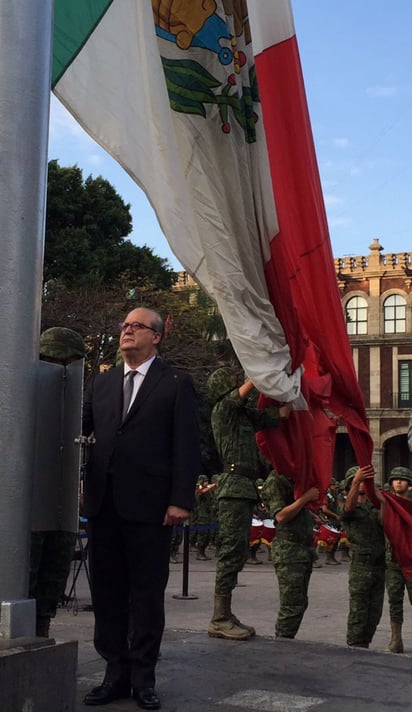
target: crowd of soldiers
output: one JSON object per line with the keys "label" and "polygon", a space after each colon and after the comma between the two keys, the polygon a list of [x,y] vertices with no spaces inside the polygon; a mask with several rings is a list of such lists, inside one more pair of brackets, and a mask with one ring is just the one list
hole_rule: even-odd
{"label": "crowd of soldiers", "polygon": [[[274,534],[271,546],[271,556],[279,586],[279,609],[275,629],[277,638],[295,638],[308,603],[308,588],[312,569],[320,567],[319,552],[322,548],[326,551],[325,564],[337,566],[344,562],[349,562],[349,613],[347,625],[347,645],[368,648],[382,614],[385,585],[388,593],[392,636],[388,646],[389,652],[402,653],[403,602],[405,588],[412,605],[412,582],[406,580],[400,568],[394,560],[389,542],[385,538],[383,526],[385,499],[377,488],[373,498],[368,500],[366,482],[375,478],[373,466],[349,468],[340,483],[333,479],[322,505],[314,510],[312,504],[319,501],[319,488],[312,487],[295,499],[293,480],[272,470],[262,481],[256,478],[258,455],[255,439],[255,431],[275,426],[289,414],[271,407],[259,412],[250,396],[253,387],[247,380],[242,386],[231,369],[221,368],[209,378],[209,388],[214,400],[212,424],[216,445],[222,460],[222,471],[210,482],[205,476],[198,479],[196,497],[196,507],[191,518],[191,545],[197,549],[197,560],[208,561],[207,547],[212,544],[216,550],[215,608],[207,631],[210,636],[233,640],[246,640],[255,634],[253,626],[242,623],[231,610],[231,594],[238,576],[246,562],[253,564],[260,563],[257,554],[260,544],[269,542],[255,537],[251,519],[272,520]],[[396,467],[391,470],[385,487],[398,497],[411,498],[412,471],[405,467]],[[177,561],[179,535],[177,531],[171,553],[171,562]]]}
{"label": "crowd of soldiers", "polygon": [[[190,519],[190,545],[195,548],[197,561],[208,561],[211,547],[215,549],[216,569],[214,612],[208,628],[209,636],[233,640],[246,640],[255,634],[254,627],[241,622],[231,610],[231,595],[245,562],[255,565],[261,563],[257,555],[261,544],[269,547],[278,582],[280,604],[276,625],[276,637],[295,638],[308,603],[308,587],[312,569],[321,567],[319,554],[322,549],[326,551],[325,564],[337,566],[346,561],[350,563],[349,580],[349,613],[347,629],[348,646],[368,647],[381,617],[385,587],[388,594],[392,636],[387,649],[394,653],[403,653],[402,631],[404,591],[412,605],[412,581],[407,580],[395,560],[389,542],[385,539],[383,527],[385,500],[377,489],[375,501],[368,500],[365,483],[374,477],[373,467],[350,467],[339,484],[333,479],[321,507],[313,510],[313,503],[319,501],[319,490],[314,486],[295,499],[293,481],[267,467],[264,479],[259,479],[263,465],[255,441],[255,431],[276,427],[289,415],[288,409],[272,407],[260,410],[256,406],[256,393],[250,381],[243,381],[230,368],[220,368],[210,376],[208,385],[213,404],[212,428],[223,469],[211,478],[200,476],[196,488],[196,505]],[[48,530],[33,525],[30,574],[30,595],[37,599],[37,634],[47,636],[50,623],[62,598],[75,543],[75,532]],[[41,358],[63,366],[85,355],[84,343],[77,334],[68,329],[54,328],[41,334]],[[412,499],[412,471],[404,467],[396,467],[391,470],[385,486],[398,498]],[[170,554],[170,563],[177,563],[184,528],[176,527],[173,532]],[[253,521],[268,523],[265,534],[257,534],[251,525]]]}
{"label": "crowd of soldiers", "polygon": [[[350,563],[349,578],[349,591],[350,607],[347,629],[347,645],[368,648],[382,615],[385,584],[388,596],[392,636],[388,646],[389,652],[403,653],[402,631],[404,594],[405,590],[412,605],[412,582],[405,580],[400,568],[393,558],[391,546],[384,536],[380,512],[367,498],[363,482],[364,471],[354,465],[346,473],[341,482],[332,481],[323,506],[312,512],[305,507],[318,493],[310,490],[300,501],[294,499],[293,484],[289,479],[272,472],[265,480],[257,479],[258,499],[254,511],[254,521],[266,522],[271,512],[280,511],[292,505],[297,511],[291,520],[275,521],[272,545],[264,536],[265,527],[250,527],[250,544],[246,563],[253,565],[262,563],[257,554],[266,552],[264,547],[268,546],[279,584],[280,606],[275,630],[277,637],[295,638],[308,603],[308,586],[312,569],[323,566],[319,562],[319,553],[325,552],[324,564],[337,566],[344,562]],[[219,476],[215,475],[212,483],[203,475],[197,482],[196,505],[190,520],[190,545],[196,552],[196,560],[209,562],[212,549],[217,555],[219,544],[219,527],[217,491]],[[396,467],[391,470],[386,488],[396,495],[412,499],[412,471],[404,467]],[[171,551],[171,562],[176,563],[182,534],[176,530]],[[344,509],[353,485],[355,497],[351,507]],[[319,531],[324,527],[326,534],[319,540]],[[232,632],[230,639],[237,639]]]}

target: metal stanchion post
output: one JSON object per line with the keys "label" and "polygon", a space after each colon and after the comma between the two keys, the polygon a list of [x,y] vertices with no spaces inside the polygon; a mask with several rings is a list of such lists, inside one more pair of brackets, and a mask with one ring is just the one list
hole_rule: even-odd
{"label": "metal stanchion post", "polygon": [[190,543],[189,539],[190,535],[190,530],[189,523],[185,522],[183,530],[183,567],[182,590],[182,594],[180,595],[176,594],[171,597],[176,599],[193,600],[198,598],[198,596],[188,593],[189,571],[189,555]]}

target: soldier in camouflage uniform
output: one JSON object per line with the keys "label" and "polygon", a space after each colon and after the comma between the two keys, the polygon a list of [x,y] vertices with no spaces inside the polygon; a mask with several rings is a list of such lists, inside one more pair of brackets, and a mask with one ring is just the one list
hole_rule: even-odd
{"label": "soldier in camouflage uniform", "polygon": [[217,551],[219,546],[218,525],[218,502],[216,488],[217,490],[220,474],[216,474],[212,476],[212,484],[214,485],[214,489],[211,490],[212,500],[211,506],[210,525],[210,545],[214,547]]}
{"label": "soldier in camouflage uniform", "polygon": [[313,544],[313,520],[309,511],[305,508],[308,503],[319,499],[319,489],[315,487],[311,488],[295,501],[293,480],[272,471],[263,486],[262,498],[276,524],[276,535],[272,543],[272,559],[278,580],[280,600],[280,606],[275,629],[276,637],[294,638],[298,630],[308,603],[308,587],[315,555]]}
{"label": "soldier in camouflage uniform", "polygon": [[[400,568],[393,558],[392,549],[387,540],[386,549],[386,573],[385,582],[388,595],[391,629],[391,639],[388,646],[389,651],[395,653],[404,653],[402,637],[403,611],[404,592],[406,587],[410,603],[412,604],[412,581],[406,581]],[[391,486],[391,490],[396,496],[407,499],[411,499],[408,487],[412,484],[412,471],[404,467],[394,467],[391,472],[388,481]]]}
{"label": "soldier in camouflage uniform", "polygon": [[[335,529],[340,529],[340,518],[337,510],[338,510],[337,484],[336,480],[332,479],[331,483],[326,493],[325,501],[321,508],[322,513],[327,518],[327,523]],[[339,539],[337,539],[335,543],[327,546],[326,553],[326,558],[325,565],[340,565],[340,561],[336,559],[335,554],[339,544]]]}
{"label": "soldier in camouflage uniform", "polygon": [[[48,637],[51,618],[55,617],[58,603],[62,600],[74,553],[76,538],[76,532],[68,531],[42,531],[36,530],[31,533],[30,567],[29,584],[29,596],[36,599],[36,635],[43,637]],[[86,352],[83,340],[79,334],[71,329],[60,327],[53,327],[43,332],[40,337],[40,359],[46,361],[64,366],[84,357]]]}
{"label": "soldier in camouflage uniform", "polygon": [[347,645],[368,648],[381,617],[384,597],[385,573],[385,541],[380,513],[366,497],[364,481],[374,477],[374,470],[371,465],[362,468],[352,467],[346,472],[344,485],[347,497],[341,512],[342,522],[352,546],[352,556],[349,574],[350,605],[347,628]]}
{"label": "soldier in camouflage uniform", "polygon": [[173,528],[170,547],[170,563],[178,563],[177,557],[179,550],[181,544],[183,540],[183,526],[174,526]]}
{"label": "soldier in camouflage uniform", "polygon": [[198,485],[195,490],[197,515],[196,519],[197,523],[197,553],[196,560],[207,561],[211,559],[206,554],[206,549],[209,543],[210,531],[210,525],[212,501],[212,495],[209,488],[209,482],[207,476],[202,476],[198,481]]}
{"label": "soldier in camouflage uniform", "polygon": [[[262,499],[262,490],[264,481],[261,477],[256,480],[256,485],[258,493],[259,499],[255,506],[253,513],[253,517],[259,520],[269,519],[269,514],[264,505]],[[261,544],[264,544],[259,540],[254,543],[250,543],[249,550],[249,556],[246,563],[252,565],[259,565],[263,563],[257,556],[258,551],[261,550]]]}
{"label": "soldier in camouflage uniform", "polygon": [[250,530],[253,510],[258,499],[258,495],[255,481],[259,475],[260,460],[255,438],[256,431],[278,426],[282,417],[288,417],[291,409],[291,404],[259,410],[248,403],[248,398],[254,387],[252,381],[247,381],[239,387],[237,375],[230,368],[221,368],[214,372],[208,379],[208,391],[214,402],[211,418],[212,428],[217,449],[223,464],[223,469],[216,492],[219,508],[219,548],[216,567],[215,594],[214,612],[208,628],[208,634],[212,637],[217,637],[232,640],[245,640],[256,633],[254,628],[241,623],[231,611],[231,595],[237,583],[238,574],[242,569],[248,557]]}
{"label": "soldier in camouflage uniform", "polygon": [[198,519],[200,506],[200,499],[198,495],[198,491],[202,488],[202,483],[204,482],[208,483],[208,478],[204,475],[199,475],[196,485],[195,499],[195,503],[193,509],[190,514],[190,544],[191,548],[198,548],[198,542],[200,529],[199,528],[199,523]]}

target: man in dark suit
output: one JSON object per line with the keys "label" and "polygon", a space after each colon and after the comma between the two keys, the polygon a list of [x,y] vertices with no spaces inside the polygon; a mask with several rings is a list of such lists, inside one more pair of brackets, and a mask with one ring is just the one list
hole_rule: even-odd
{"label": "man in dark suit", "polygon": [[89,549],[92,585],[92,599],[95,617],[95,649],[107,662],[103,684],[93,689],[84,699],[86,705],[99,705],[132,695],[142,709],[159,709],[160,702],[155,691],[155,668],[164,627],[164,593],[168,578],[172,527],[186,520],[193,506],[195,484],[201,468],[196,397],[190,375],[168,365],[157,356],[163,333],[162,317],[150,309],[138,308],[129,313],[124,323],[120,325],[120,347],[125,364],[96,377],[87,392],[84,404],[84,435],[94,433],[95,441],[88,464],[84,487],[84,514],[88,519]]}

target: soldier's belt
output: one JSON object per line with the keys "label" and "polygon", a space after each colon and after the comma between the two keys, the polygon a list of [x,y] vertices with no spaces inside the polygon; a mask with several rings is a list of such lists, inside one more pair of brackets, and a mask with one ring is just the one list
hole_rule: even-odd
{"label": "soldier's belt", "polygon": [[245,464],[237,463],[224,463],[224,472],[232,474],[242,475],[252,480],[256,480],[256,474],[255,470],[251,467]]}
{"label": "soldier's belt", "polygon": [[385,563],[385,559],[384,554],[377,554],[373,552],[360,552],[352,551],[352,561],[360,563],[368,563],[374,565],[380,565]]}
{"label": "soldier's belt", "polygon": [[287,541],[293,543],[300,544],[304,545],[306,540],[306,539],[298,535],[291,532],[282,532],[277,530],[276,537],[277,541]]}

